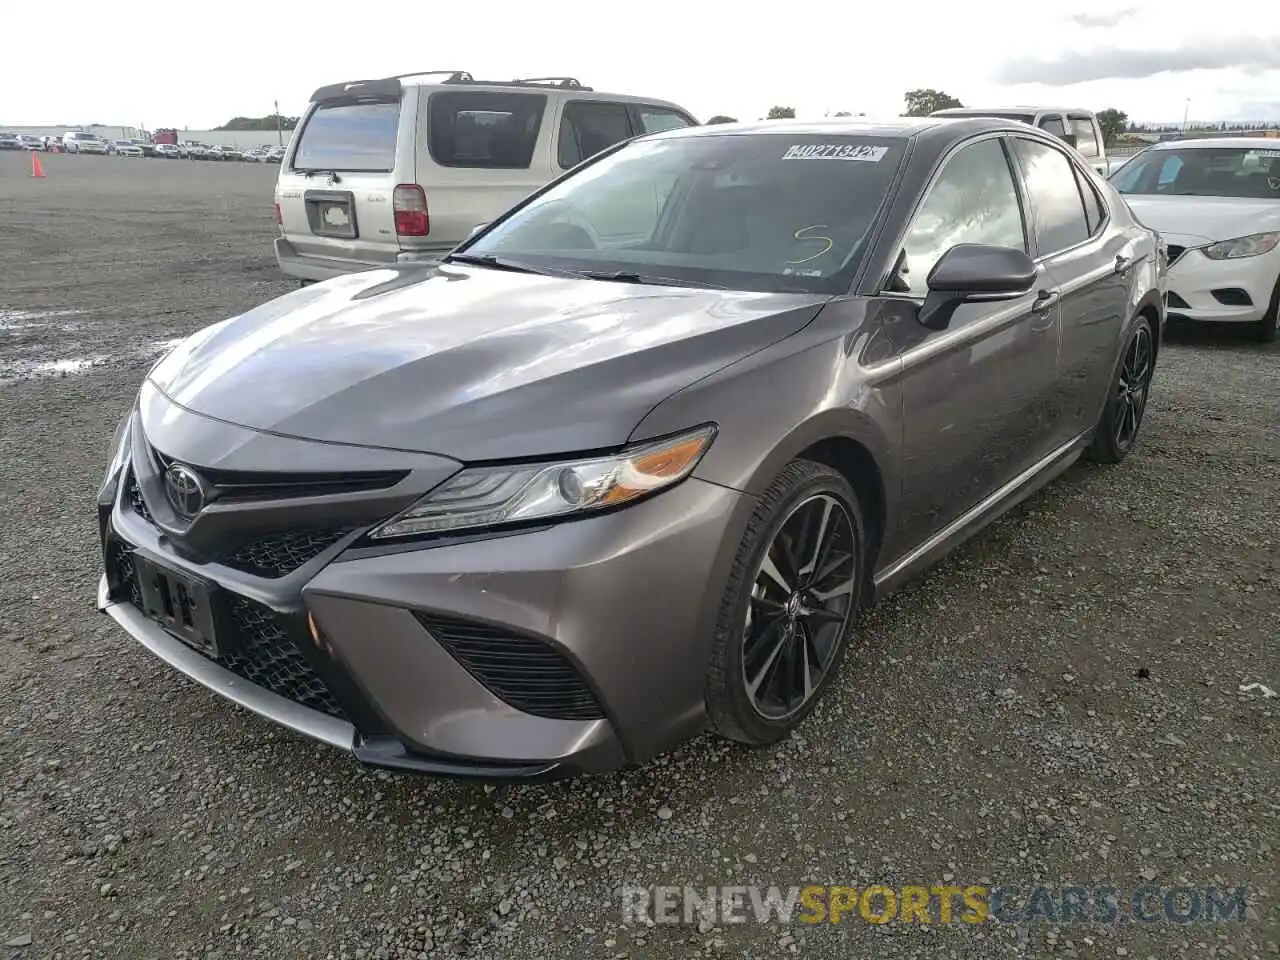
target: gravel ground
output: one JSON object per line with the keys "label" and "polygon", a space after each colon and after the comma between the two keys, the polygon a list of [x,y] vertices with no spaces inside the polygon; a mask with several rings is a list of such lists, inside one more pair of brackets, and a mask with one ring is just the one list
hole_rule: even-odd
{"label": "gravel ground", "polygon": [[[1222,333],[1181,336],[1164,350],[1140,450],[1118,469],[1079,467],[869,616],[840,688],[794,738],[775,749],[750,753],[704,739],[639,771],[545,786],[494,787],[374,773],[226,704],[161,665],[92,609],[98,569],[92,501],[114,425],[162,344],[286,290],[270,253],[272,167],[46,155],[46,180],[29,179],[25,156],[0,155],[0,754],[0,957],[631,957],[1266,957],[1280,952],[1277,713],[1280,703],[1249,683],[1280,689],[1279,350]],[[623,925],[619,887],[655,884],[1110,884],[1126,892],[1145,882],[1250,887],[1248,921],[1214,925],[888,924]]]}

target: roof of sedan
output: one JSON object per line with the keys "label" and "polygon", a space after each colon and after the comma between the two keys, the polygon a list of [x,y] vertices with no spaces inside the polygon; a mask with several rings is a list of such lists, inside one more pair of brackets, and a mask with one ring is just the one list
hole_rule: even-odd
{"label": "roof of sedan", "polygon": [[1255,149],[1280,151],[1280,139],[1263,137],[1219,137],[1211,138],[1160,141],[1151,146],[1156,149],[1236,148],[1249,150]]}
{"label": "roof of sedan", "polygon": [[796,120],[782,119],[708,125],[665,131],[659,137],[735,135],[827,135],[911,138],[936,132],[941,139],[999,129],[1026,129],[1023,125],[996,118],[982,117],[949,118],[933,117],[902,117],[883,121],[846,118],[827,118],[819,120]]}

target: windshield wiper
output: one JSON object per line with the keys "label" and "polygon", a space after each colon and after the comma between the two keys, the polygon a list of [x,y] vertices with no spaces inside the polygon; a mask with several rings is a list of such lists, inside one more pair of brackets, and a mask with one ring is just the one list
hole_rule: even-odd
{"label": "windshield wiper", "polygon": [[323,174],[328,175],[335,184],[341,182],[341,178],[336,170],[329,170],[317,168],[308,168],[304,169],[294,168],[295,172],[302,173],[306,178],[310,178],[314,175],[319,174]]}
{"label": "windshield wiper", "polygon": [[537,275],[561,277],[573,277],[577,274],[540,267],[517,261],[490,255],[459,253],[447,255],[442,262],[448,263],[453,262],[486,267],[490,268]]}
{"label": "windshield wiper", "polygon": [[596,280],[643,284],[689,287],[712,289],[728,289],[725,285],[709,282],[667,277],[646,275],[631,271],[620,270],[616,271],[579,271],[577,275],[586,278]]}

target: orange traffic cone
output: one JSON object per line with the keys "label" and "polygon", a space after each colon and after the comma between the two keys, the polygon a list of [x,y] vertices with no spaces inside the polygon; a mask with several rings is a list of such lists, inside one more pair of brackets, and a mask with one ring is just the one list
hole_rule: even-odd
{"label": "orange traffic cone", "polygon": [[31,177],[36,178],[42,178],[45,176],[39,156],[37,152],[32,151],[31,156],[32,162]]}

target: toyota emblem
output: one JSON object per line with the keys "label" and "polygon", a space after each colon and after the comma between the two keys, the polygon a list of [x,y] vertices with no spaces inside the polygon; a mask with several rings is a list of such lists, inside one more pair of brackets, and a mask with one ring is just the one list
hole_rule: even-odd
{"label": "toyota emblem", "polygon": [[173,464],[165,471],[164,482],[167,497],[174,510],[181,516],[187,518],[193,517],[201,511],[206,504],[207,494],[205,483],[199,475],[189,468],[181,464]]}

